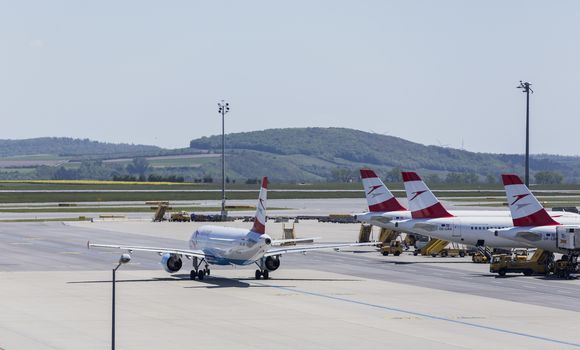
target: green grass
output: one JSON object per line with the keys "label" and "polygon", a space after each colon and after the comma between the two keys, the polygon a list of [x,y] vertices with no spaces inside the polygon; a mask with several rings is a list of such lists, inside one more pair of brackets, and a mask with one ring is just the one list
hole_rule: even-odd
{"label": "green grass", "polygon": [[76,221],[74,222],[83,221],[91,221],[91,217],[85,217],[83,218],[79,217],[73,218],[75,217],[71,218],[50,218],[28,219],[18,219],[0,220],[0,222],[5,223],[18,223],[23,222],[21,223],[30,222],[49,222]]}
{"label": "green grass", "polygon": [[[127,206],[123,207],[85,207],[81,208],[75,207],[28,208],[0,208],[0,212],[7,213],[125,213],[148,212],[154,213],[156,211],[148,207],[136,207]],[[222,207],[206,207],[186,206],[184,207],[171,207],[172,209],[166,211],[169,213],[184,211],[189,212],[213,212],[220,211]],[[228,207],[227,211],[252,211],[256,208],[246,207]],[[272,207],[268,211],[284,210],[288,208]]]}

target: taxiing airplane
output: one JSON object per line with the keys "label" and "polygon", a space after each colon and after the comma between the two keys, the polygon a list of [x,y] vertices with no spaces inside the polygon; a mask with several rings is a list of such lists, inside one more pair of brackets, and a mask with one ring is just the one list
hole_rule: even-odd
{"label": "taxiing airplane", "polygon": [[262,183],[253,226],[250,230],[217,226],[203,226],[194,231],[189,241],[189,249],[100,244],[87,243],[89,248],[102,248],[117,249],[130,252],[137,251],[153,252],[161,255],[161,264],[164,270],[169,273],[175,273],[183,267],[183,257],[192,260],[193,268],[190,272],[190,278],[202,280],[205,276],[210,274],[209,265],[246,265],[255,264],[259,267],[255,272],[255,279],[269,279],[269,272],[277,270],[280,265],[280,257],[285,254],[294,253],[303,253],[320,250],[336,250],[347,247],[364,246],[373,246],[378,242],[356,243],[328,244],[297,246],[280,246],[281,243],[306,241],[312,241],[312,238],[276,241],[265,233],[266,217],[266,206],[268,179],[264,176]]}

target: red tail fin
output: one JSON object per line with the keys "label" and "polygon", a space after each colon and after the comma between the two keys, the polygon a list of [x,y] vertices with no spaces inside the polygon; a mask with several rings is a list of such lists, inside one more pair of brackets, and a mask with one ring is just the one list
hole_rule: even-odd
{"label": "red tail fin", "polygon": [[369,169],[361,169],[360,173],[369,209],[370,212],[378,212],[401,211],[406,210],[392,194],[373,170]]}
{"label": "red tail fin", "polygon": [[427,186],[415,172],[402,172],[402,175],[409,204],[409,209],[411,212],[412,218],[430,218],[453,217],[443,206]]}
{"label": "red tail fin", "polygon": [[527,187],[523,184],[521,180],[517,175],[509,174],[503,174],[502,178],[514,226],[536,226],[559,225],[547,212]]}
{"label": "red tail fin", "polygon": [[266,215],[266,204],[267,196],[268,178],[263,176],[258,202],[256,208],[256,212],[253,226],[251,230],[256,233],[263,234],[265,233]]}

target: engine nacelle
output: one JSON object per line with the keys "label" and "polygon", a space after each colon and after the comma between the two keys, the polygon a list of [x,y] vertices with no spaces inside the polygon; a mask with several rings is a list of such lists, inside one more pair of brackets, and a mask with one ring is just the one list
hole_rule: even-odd
{"label": "engine nacelle", "polygon": [[162,265],[164,270],[169,273],[174,273],[180,270],[182,266],[183,265],[182,260],[178,255],[167,253],[166,253],[162,255],[161,264]]}
{"label": "engine nacelle", "polygon": [[268,256],[265,261],[265,265],[266,269],[270,271],[274,271],[278,269],[280,266],[280,260],[279,256]]}

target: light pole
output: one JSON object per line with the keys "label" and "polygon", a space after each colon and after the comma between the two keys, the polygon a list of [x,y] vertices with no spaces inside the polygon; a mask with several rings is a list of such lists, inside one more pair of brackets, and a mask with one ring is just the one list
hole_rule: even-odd
{"label": "light pole", "polygon": [[219,109],[218,110],[222,117],[222,194],[221,213],[221,217],[222,221],[225,221],[227,214],[225,210],[225,151],[225,114],[229,112],[230,108],[228,102],[222,100],[218,104]]}
{"label": "light pole", "polygon": [[522,82],[520,79],[520,85],[516,87],[519,89],[523,89],[522,92],[526,93],[526,136],[525,171],[525,185],[529,187],[529,100],[530,92],[533,93],[533,91],[530,87],[532,84],[528,82]]}
{"label": "light pole", "polygon": [[115,350],[115,297],[116,293],[115,289],[116,283],[116,270],[123,264],[127,263],[131,260],[131,256],[125,253],[121,255],[118,264],[112,271],[112,329],[111,350]]}

